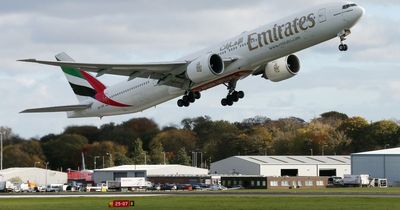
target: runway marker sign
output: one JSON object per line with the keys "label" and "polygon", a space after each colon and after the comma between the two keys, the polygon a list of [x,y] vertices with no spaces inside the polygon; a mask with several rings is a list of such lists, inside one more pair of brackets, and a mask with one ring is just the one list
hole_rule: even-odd
{"label": "runway marker sign", "polygon": [[108,203],[108,207],[111,208],[118,208],[123,207],[127,208],[130,207],[134,207],[135,202],[134,201],[126,200],[113,200]]}

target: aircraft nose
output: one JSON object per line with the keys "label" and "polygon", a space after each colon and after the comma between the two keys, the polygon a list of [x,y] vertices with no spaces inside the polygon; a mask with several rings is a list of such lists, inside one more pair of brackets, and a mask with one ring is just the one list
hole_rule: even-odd
{"label": "aircraft nose", "polygon": [[363,7],[359,6],[357,8],[357,14],[358,18],[360,18],[364,15],[365,11],[365,9]]}

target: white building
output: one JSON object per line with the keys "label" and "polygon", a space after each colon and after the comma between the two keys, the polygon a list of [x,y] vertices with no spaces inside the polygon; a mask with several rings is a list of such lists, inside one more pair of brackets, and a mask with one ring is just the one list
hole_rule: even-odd
{"label": "white building", "polygon": [[208,169],[205,169],[187,166],[181,165],[121,165],[123,166],[109,167],[111,168],[98,169],[94,170],[93,177],[93,182],[98,183],[104,182],[108,180],[115,180],[122,177],[164,177],[169,176],[174,177],[172,176],[178,177],[189,176],[187,177],[194,176],[204,176],[208,175]]}
{"label": "white building", "polygon": [[12,179],[20,179],[23,183],[27,183],[29,181],[33,182],[39,185],[54,184],[62,184],[67,183],[67,173],[39,168],[33,167],[21,167],[19,168],[11,168],[5,169],[0,171],[0,180],[4,181]]}
{"label": "white building", "polygon": [[351,155],[352,174],[356,175],[363,174],[368,174],[375,178],[387,178],[389,186],[400,186],[400,147],[396,148],[357,153]]}
{"label": "white building", "polygon": [[339,176],[343,177],[344,174],[351,174],[350,156],[233,156],[213,163],[212,162],[210,172],[212,174],[235,174],[250,175],[273,176]]}

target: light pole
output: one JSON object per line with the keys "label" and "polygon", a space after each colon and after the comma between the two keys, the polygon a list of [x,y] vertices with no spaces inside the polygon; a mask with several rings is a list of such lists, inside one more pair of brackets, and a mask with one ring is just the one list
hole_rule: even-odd
{"label": "light pole", "polygon": [[328,146],[326,145],[322,145],[322,150],[321,153],[323,157],[324,155],[324,147]]}
{"label": "light pole", "polygon": [[1,149],[0,153],[0,157],[1,161],[0,161],[1,163],[0,170],[3,170],[3,135],[6,133],[2,131],[0,133],[0,142],[1,146],[0,151]]}
{"label": "light pole", "polygon": [[105,168],[104,155],[102,157],[102,168]]}
{"label": "light pole", "polygon": [[165,166],[166,164],[166,156],[165,152],[161,152],[163,153],[163,160]]}
{"label": "light pole", "polygon": [[46,162],[45,165],[46,172],[45,177],[45,184],[47,187],[48,183],[48,169],[47,171],[49,162]]}
{"label": "light pole", "polygon": [[36,164],[40,164],[40,162],[35,162],[34,165],[35,168],[36,166]]}
{"label": "light pole", "polygon": [[198,152],[200,153],[200,160],[201,160],[200,164],[200,168],[203,168],[203,153],[202,152]]}
{"label": "light pole", "polygon": [[313,149],[310,149],[310,153],[312,157],[313,155]]}
{"label": "light pole", "polygon": [[106,155],[109,156],[109,167],[113,166],[112,165],[112,154],[108,152],[107,151]]}
{"label": "light pole", "polygon": [[95,156],[94,159],[94,169],[96,169],[96,162],[97,164],[96,159],[99,158],[101,157],[99,156]]}

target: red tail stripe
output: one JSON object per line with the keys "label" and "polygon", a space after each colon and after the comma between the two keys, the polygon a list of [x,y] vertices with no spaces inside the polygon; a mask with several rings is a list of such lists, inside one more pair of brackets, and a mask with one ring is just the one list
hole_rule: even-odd
{"label": "red tail stripe", "polygon": [[96,91],[98,93],[103,92],[106,88],[106,86],[98,80],[86,72],[81,70],[80,71],[81,73],[89,83]]}
{"label": "red tail stripe", "polygon": [[81,70],[80,71],[83,76],[95,90],[97,93],[95,96],[96,100],[97,100],[105,104],[118,107],[129,107],[130,105],[123,104],[113,100],[109,98],[104,94],[104,90],[106,89],[106,86],[98,80],[86,72]]}

